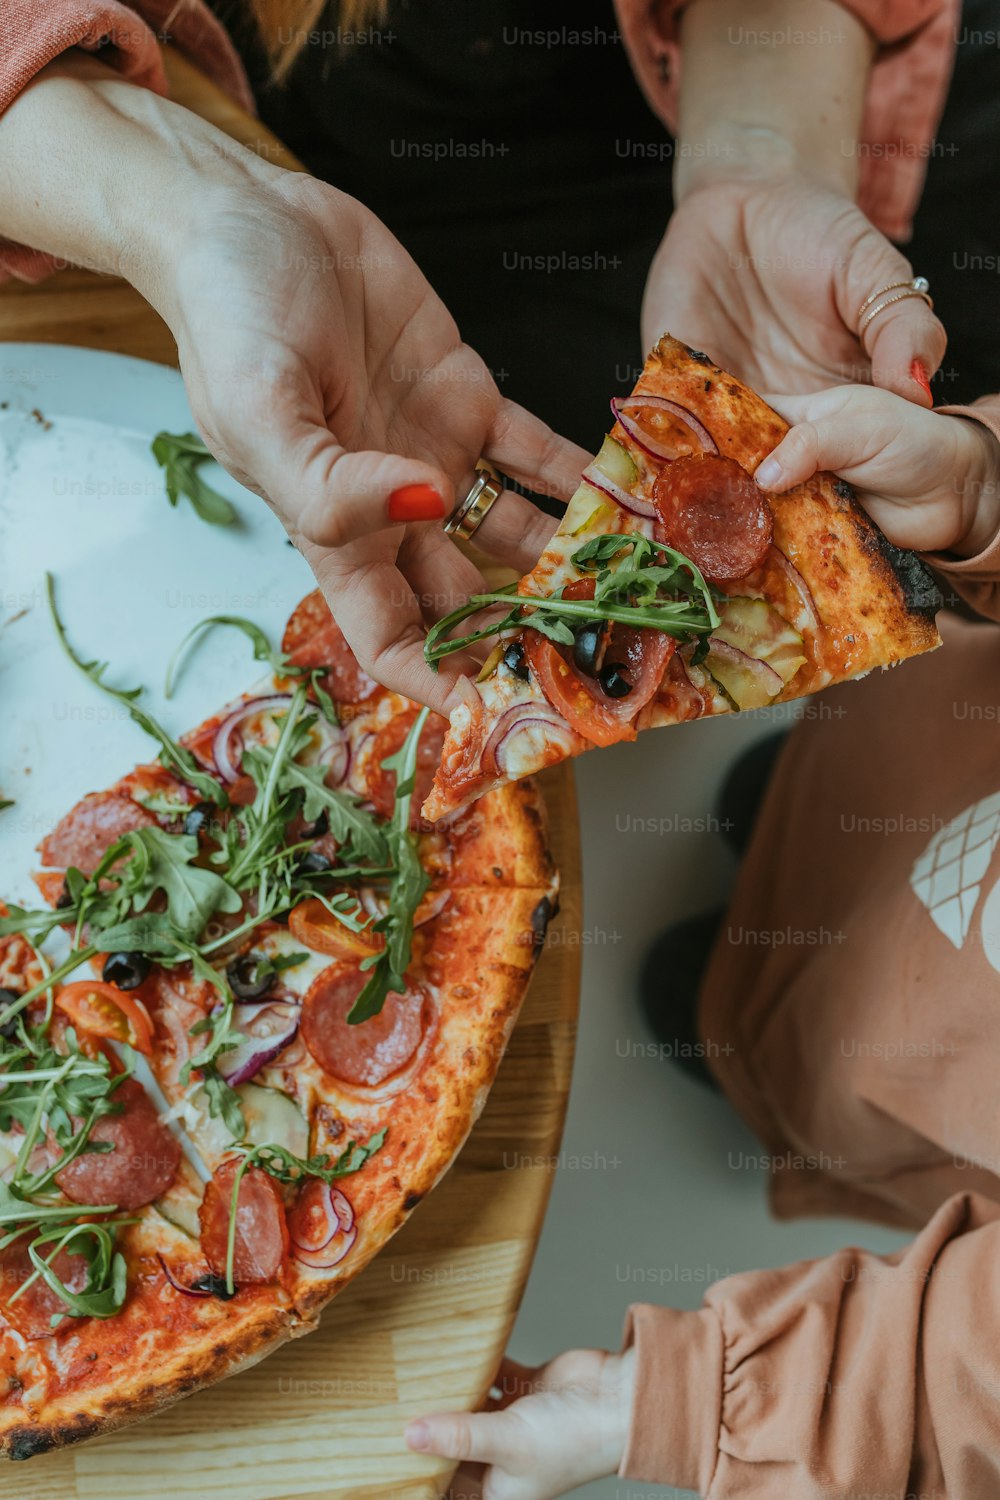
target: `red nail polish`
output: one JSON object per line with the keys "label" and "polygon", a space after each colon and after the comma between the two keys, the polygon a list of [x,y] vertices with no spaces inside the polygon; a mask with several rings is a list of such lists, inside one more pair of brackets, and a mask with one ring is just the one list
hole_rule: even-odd
{"label": "red nail polish", "polygon": [[910,371],[911,376],[924,390],[933,403],[933,397],[930,385],[927,368],[921,359],[916,358],[911,362]]}
{"label": "red nail polish", "polygon": [[445,513],[444,501],[438,490],[428,483],[414,483],[397,488],[390,494],[388,504],[388,518],[394,522],[408,522],[441,519]]}

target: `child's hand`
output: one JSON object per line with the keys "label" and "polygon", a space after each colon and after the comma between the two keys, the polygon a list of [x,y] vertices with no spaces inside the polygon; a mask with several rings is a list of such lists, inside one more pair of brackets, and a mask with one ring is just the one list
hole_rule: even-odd
{"label": "child's hand", "polygon": [[634,1356],[632,1350],[616,1356],[602,1351],[568,1351],[536,1370],[505,1360],[494,1384],[500,1395],[491,1398],[486,1412],[441,1414],[410,1423],[405,1438],[413,1450],[459,1459],[472,1466],[460,1472],[469,1482],[452,1493],[460,1500],[481,1494],[484,1500],[549,1500],[577,1486],[616,1473],[624,1453],[631,1411]]}
{"label": "child's hand", "polygon": [[793,424],[790,431],[754,475],[763,489],[780,493],[808,479],[818,470],[832,470],[857,487],[859,500],[894,545],[921,551],[948,551],[969,557],[987,546],[1000,524],[1000,444],[984,426],[974,420],[927,411],[886,391],[863,386],[843,386],[804,396],[777,398],[773,404]]}

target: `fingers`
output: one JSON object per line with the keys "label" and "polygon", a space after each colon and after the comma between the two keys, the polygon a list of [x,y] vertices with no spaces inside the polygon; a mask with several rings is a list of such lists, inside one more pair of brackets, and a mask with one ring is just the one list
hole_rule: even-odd
{"label": "fingers", "polygon": [[490,1398],[494,1409],[502,1409],[516,1400],[534,1393],[545,1387],[539,1368],[526,1366],[515,1361],[509,1357],[504,1357],[492,1387],[498,1391],[498,1398]]}
{"label": "fingers", "polygon": [[393,563],[380,559],[373,561],[360,560],[346,553],[304,545],[301,550],[314,572],[333,613],[362,666],[388,688],[430,706],[436,712],[447,716],[450,698],[461,675],[470,668],[459,653],[446,659],[436,673],[424,659],[425,626],[418,601],[407,579]]}
{"label": "fingers", "polygon": [[297,530],[311,543],[326,548],[340,547],[393,525],[421,521],[441,521],[454,505],[454,486],[442,469],[422,461],[372,451],[346,452],[325,428],[316,427],[294,444],[281,450],[281,469],[262,468],[259,478],[269,498],[282,513],[296,515]]}
{"label": "fingers", "polygon": [[418,527],[408,531],[400,548],[398,556],[399,565],[415,595],[421,614],[425,620],[437,620],[464,604],[472,594],[488,591],[487,581],[476,566],[439,527]]}
{"label": "fingers", "polygon": [[541,420],[513,402],[503,401],[484,442],[483,456],[519,482],[538,493],[550,495],[566,504],[578,486],[582,469],[590,463],[591,455],[577,445],[557,435]]}
{"label": "fingers", "polygon": [[519,1425],[510,1413],[502,1411],[493,1413],[450,1413],[425,1417],[409,1424],[405,1430],[405,1440],[413,1451],[457,1459],[461,1462],[472,1462],[505,1467],[516,1453],[516,1435]]}
{"label": "fingers", "polygon": [[820,470],[849,474],[877,455],[898,434],[898,423],[888,409],[894,398],[888,394],[858,387],[833,389],[804,396],[781,398],[779,404],[780,413],[793,424],[787,434],[757,468],[753,477],[761,488],[773,493],[782,493],[807,480]]}
{"label": "fingers", "polygon": [[547,545],[559,522],[547,515],[524,497],[506,489],[493,505],[475,532],[474,544],[489,556],[521,573],[530,571]]}
{"label": "fingers", "polygon": [[[933,405],[929,382],[943,358],[948,339],[943,326],[922,297],[911,295],[893,303],[871,320],[860,337],[871,362],[873,383],[927,408]],[[841,316],[849,328],[858,329],[861,306],[872,293],[893,283],[910,281],[915,273],[909,262],[866,222],[854,251],[838,273],[837,300]],[[885,294],[885,301],[906,289],[901,287]]]}

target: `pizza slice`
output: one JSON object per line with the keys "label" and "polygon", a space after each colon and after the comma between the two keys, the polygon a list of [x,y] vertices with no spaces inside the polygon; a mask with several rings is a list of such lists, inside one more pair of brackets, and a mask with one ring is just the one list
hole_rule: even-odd
{"label": "pizza slice", "polygon": [[[445,819],[491,789],[589,749],[635,738],[640,730],[796,699],[938,646],[934,583],[917,558],[890,545],[844,483],[825,473],[784,495],[764,494],[751,476],[788,427],[760,397],[698,352],[665,335],[649,356],[632,396],[612,401],[615,422],[535,568],[510,589],[478,596],[432,629],[425,652],[432,665],[449,653],[497,637],[478,679],[452,714],[438,772],[423,811],[429,820]],[[463,635],[462,621],[490,607],[493,622]]]}

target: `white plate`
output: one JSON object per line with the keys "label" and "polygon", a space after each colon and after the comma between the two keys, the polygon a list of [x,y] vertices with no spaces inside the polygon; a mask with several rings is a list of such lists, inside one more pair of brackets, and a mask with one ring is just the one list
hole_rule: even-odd
{"label": "white plate", "polygon": [[245,637],[233,630],[214,629],[194,647],[171,700],[163,698],[164,669],[175,645],[198,620],[220,612],[251,617],[277,642],[293,605],[312,587],[312,575],[265,504],[212,464],[205,476],[237,505],[239,524],[215,528],[199,519],[186,498],[172,509],[149,444],[158,430],[195,430],[180,374],[161,365],[98,351],[48,345],[3,344],[0,358],[0,796],[16,804],[0,812],[0,897],[38,904],[30,873],[38,864],[35,845],[83,793],[104,787],[156,749],[120,706],[79,675],[56,641],[45,599],[44,572],[55,576],[60,611],[73,645],[85,659],[109,660],[108,680],[117,686],[145,685],[144,704],[174,736],[195,725],[262,675]]}

